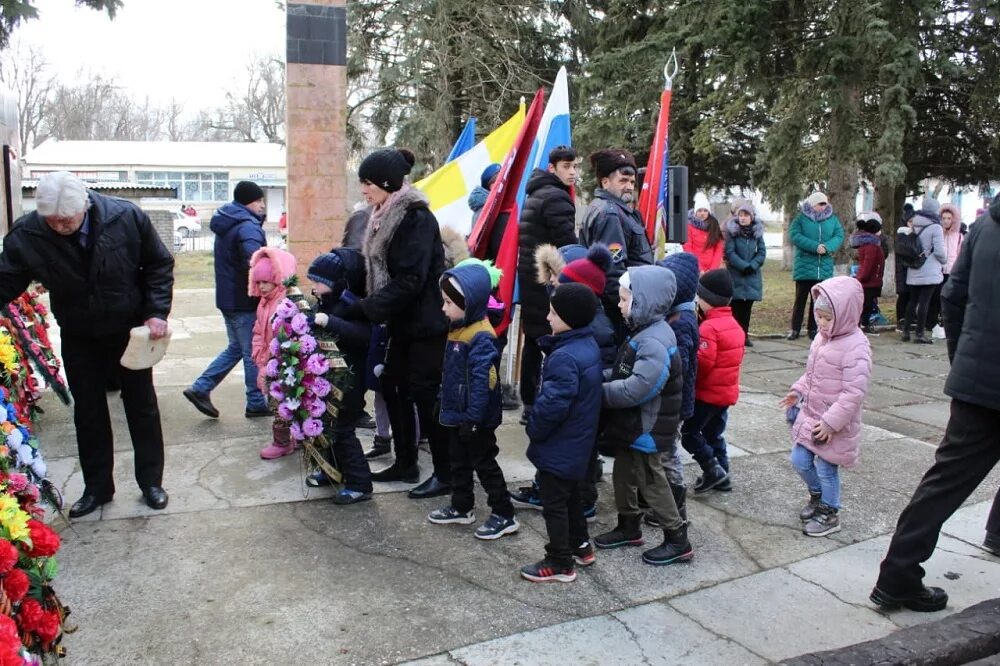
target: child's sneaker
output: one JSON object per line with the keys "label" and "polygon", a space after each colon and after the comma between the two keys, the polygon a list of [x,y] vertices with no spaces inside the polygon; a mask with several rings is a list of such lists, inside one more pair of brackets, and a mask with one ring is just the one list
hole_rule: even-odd
{"label": "child's sneaker", "polygon": [[542,510],[542,504],[540,498],[537,493],[537,488],[532,485],[527,487],[521,487],[510,493],[512,503],[515,507],[525,509]]}
{"label": "child's sneaker", "polygon": [[574,550],[573,557],[576,565],[585,567],[594,564],[596,561],[595,549],[589,541],[585,541]]}
{"label": "child's sneaker", "polygon": [[584,508],[584,516],[587,522],[595,522],[597,515],[597,508],[596,504],[593,504]]}
{"label": "child's sneaker", "polygon": [[475,516],[472,510],[463,513],[458,511],[451,506],[449,506],[433,511],[427,517],[428,521],[435,524],[471,524],[475,522]]}
{"label": "child's sneaker", "polygon": [[290,444],[283,446],[273,442],[260,451],[260,457],[265,460],[273,460],[294,453],[296,449],[295,445],[290,443]]}
{"label": "child's sneaker", "polygon": [[476,538],[487,540],[494,540],[508,534],[513,534],[517,532],[520,526],[515,517],[507,518],[495,514],[491,514],[484,524],[477,528],[474,534]]}
{"label": "child's sneaker", "polygon": [[803,530],[804,534],[811,537],[823,537],[840,531],[841,527],[838,516],[838,510],[822,503],[817,505],[814,516],[804,525]]}
{"label": "child's sneaker", "polygon": [[576,578],[576,573],[572,565],[568,566],[560,565],[548,559],[545,559],[530,565],[521,568],[521,575],[526,579],[533,582],[573,582]]}
{"label": "child's sneaker", "polygon": [[344,488],[332,497],[333,503],[340,505],[347,505],[361,502],[372,499],[372,494],[370,493],[355,491]]}
{"label": "child's sneaker", "polygon": [[333,482],[322,469],[317,469],[307,476],[305,481],[307,486],[315,488],[329,486],[333,484]]}

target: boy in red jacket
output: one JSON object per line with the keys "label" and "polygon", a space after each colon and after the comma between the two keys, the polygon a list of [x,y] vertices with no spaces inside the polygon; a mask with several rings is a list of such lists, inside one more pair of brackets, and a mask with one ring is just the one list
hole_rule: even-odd
{"label": "boy in red jacket", "polygon": [[727,491],[732,488],[729,476],[729,463],[724,436],[728,415],[728,408],[738,401],[740,367],[745,353],[745,335],[740,325],[733,316],[729,306],[733,293],[733,284],[727,269],[716,269],[703,273],[699,281],[696,300],[700,319],[694,415],[684,421],[681,431],[683,447],[692,455],[702,468],[703,474],[696,483],[693,492],[700,495],[712,489]]}
{"label": "boy in red jacket", "polygon": [[883,250],[880,234],[881,230],[881,217],[875,212],[861,212],[856,221],[857,232],[850,237],[850,245],[857,252],[858,268],[855,276],[863,288],[863,303],[860,324],[865,333],[874,334],[875,330],[870,321],[876,300],[881,294],[885,261],[886,256]]}

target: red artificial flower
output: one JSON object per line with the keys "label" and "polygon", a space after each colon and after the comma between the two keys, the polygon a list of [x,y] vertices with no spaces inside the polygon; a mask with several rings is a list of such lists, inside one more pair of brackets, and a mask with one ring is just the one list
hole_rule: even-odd
{"label": "red artificial flower", "polygon": [[60,537],[47,525],[37,520],[31,519],[27,523],[29,529],[32,545],[30,549],[26,551],[29,556],[34,557],[49,557],[55,554],[58,550],[61,544]]}
{"label": "red artificial flower", "polygon": [[35,598],[27,598],[22,603],[18,615],[18,622],[21,630],[29,632],[34,632],[38,627],[45,612],[40,603]]}
{"label": "red artificial flower", "polygon": [[43,611],[36,628],[35,632],[43,642],[50,643],[58,637],[61,629],[61,623],[58,613],[54,610]]}
{"label": "red artificial flower", "polygon": [[8,573],[4,578],[2,582],[3,590],[11,602],[16,603],[22,600],[26,594],[29,588],[29,579],[26,573],[22,569],[15,568]]}
{"label": "red artificial flower", "polygon": [[22,647],[22,642],[19,635],[17,626],[13,619],[5,615],[0,614],[0,666],[23,666],[24,662],[20,655],[20,651]]}
{"label": "red artificial flower", "polygon": [[0,574],[4,574],[12,570],[18,560],[19,554],[16,548],[8,541],[4,539],[0,539]]}

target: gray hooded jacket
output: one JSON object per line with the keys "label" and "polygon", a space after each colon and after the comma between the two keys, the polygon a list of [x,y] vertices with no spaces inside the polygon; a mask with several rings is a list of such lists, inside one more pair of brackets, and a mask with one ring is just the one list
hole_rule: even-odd
{"label": "gray hooded jacket", "polygon": [[947,260],[947,250],[944,239],[943,228],[937,220],[926,217],[919,212],[912,218],[913,230],[914,235],[918,233],[926,259],[923,265],[919,268],[908,268],[906,281],[907,285],[916,286],[937,285],[943,282],[943,267]]}
{"label": "gray hooded jacket", "polygon": [[603,384],[604,406],[611,409],[623,409],[641,405],[641,425],[643,436],[648,436],[656,422],[660,405],[660,395],[670,375],[671,356],[676,353],[676,338],[665,318],[676,293],[675,277],[669,269],[655,265],[631,267],[627,272],[633,299],[627,323],[633,335],[624,343],[614,366],[605,373],[609,380]]}

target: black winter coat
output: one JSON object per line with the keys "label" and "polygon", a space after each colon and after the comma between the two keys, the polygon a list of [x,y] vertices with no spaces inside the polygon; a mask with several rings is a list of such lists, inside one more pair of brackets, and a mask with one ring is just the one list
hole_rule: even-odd
{"label": "black winter coat", "polygon": [[428,338],[446,334],[448,322],[442,311],[442,299],[439,283],[444,267],[444,252],[438,222],[429,209],[426,197],[419,190],[409,189],[398,197],[376,224],[370,220],[365,238],[363,251],[367,267],[367,297],[360,302],[365,315],[373,323],[387,323],[390,338],[397,341]]}
{"label": "black winter coat", "polygon": [[970,227],[949,278],[942,291],[942,313],[952,366],[945,385],[945,393],[953,398],[994,410],[1000,410],[1000,348],[996,343],[996,334],[1000,329],[1000,276],[996,269],[997,259],[1000,255],[1000,199]]}
{"label": "black winter coat", "polygon": [[577,242],[575,230],[575,206],[570,195],[570,190],[556,175],[541,169],[535,169],[530,176],[526,188],[527,197],[520,217],[518,275],[522,322],[526,336],[536,338],[551,333],[546,319],[549,309],[549,298],[546,289],[536,281],[535,249],[542,244],[551,244],[557,248]]}
{"label": "black winter coat", "polygon": [[22,293],[32,280],[42,283],[50,292],[52,310],[63,332],[93,338],[124,333],[151,317],[166,320],[171,308],[174,259],[162,242],[145,213],[133,204],[89,191],[90,205],[88,210],[90,248],[84,251],[75,236],[61,236],[52,231],[35,211],[21,217],[4,240],[3,251],[0,255],[0,304],[5,305]]}

